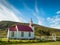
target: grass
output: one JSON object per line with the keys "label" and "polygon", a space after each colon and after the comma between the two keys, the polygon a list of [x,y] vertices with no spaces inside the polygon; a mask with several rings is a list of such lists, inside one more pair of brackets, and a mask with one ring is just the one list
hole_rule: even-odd
{"label": "grass", "polygon": [[60,45],[60,41],[55,41],[57,42],[51,41],[45,41],[33,40],[11,40],[8,42],[7,38],[2,38],[0,42],[0,45]]}
{"label": "grass", "polygon": [[[20,44],[23,45],[60,45],[60,42],[44,42],[42,43],[31,43],[33,44],[29,43],[30,44],[26,43],[28,44]],[[19,45],[18,43],[17,45]]]}
{"label": "grass", "polygon": [[0,41],[0,45],[60,45],[60,42],[58,41],[54,42],[43,42],[31,43],[16,43],[18,42],[14,43],[3,43],[5,42],[1,43]]}
{"label": "grass", "polygon": [[[44,40],[46,41],[42,40],[44,41],[38,40],[14,40],[14,39],[9,41],[9,43],[7,38],[0,38],[0,45],[60,45],[60,41],[56,41],[57,42],[52,41],[48,41]],[[57,37],[58,39],[59,40],[60,38]]]}

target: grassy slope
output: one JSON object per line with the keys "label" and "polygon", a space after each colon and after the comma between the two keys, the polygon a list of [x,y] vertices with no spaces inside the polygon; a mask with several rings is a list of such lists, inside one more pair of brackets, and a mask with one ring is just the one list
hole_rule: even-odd
{"label": "grassy slope", "polygon": [[[54,32],[58,35],[60,35],[60,29],[56,29],[45,27],[40,25],[34,24],[35,28],[35,35],[37,36],[46,35],[50,35],[48,34],[52,35],[50,34]],[[24,25],[28,25],[28,23],[21,23],[8,21],[1,21],[0,24],[0,37],[3,36],[5,36],[6,38],[7,32],[7,28],[11,26],[13,26],[17,24]]]}

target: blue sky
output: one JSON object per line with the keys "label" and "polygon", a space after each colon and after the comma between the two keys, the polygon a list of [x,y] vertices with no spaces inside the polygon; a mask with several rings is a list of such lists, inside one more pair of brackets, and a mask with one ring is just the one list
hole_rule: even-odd
{"label": "blue sky", "polygon": [[8,20],[12,21],[21,22],[29,23],[30,19],[32,18],[32,19],[35,24],[39,24],[40,25],[49,27],[53,28],[57,28],[60,29],[60,0],[0,0],[0,21],[4,20]]}

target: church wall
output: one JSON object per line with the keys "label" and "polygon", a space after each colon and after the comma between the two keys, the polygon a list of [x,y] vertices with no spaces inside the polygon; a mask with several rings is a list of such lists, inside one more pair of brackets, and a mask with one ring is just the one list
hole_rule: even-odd
{"label": "church wall", "polygon": [[22,39],[27,38],[25,39],[30,38],[28,39],[33,38],[34,38],[34,34],[35,33],[31,32],[31,37],[29,37],[29,32],[24,32],[24,36],[22,38],[21,35],[21,31],[18,32],[18,37],[16,38],[21,38]]}
{"label": "church wall", "polygon": [[34,34],[35,33],[31,32],[31,37],[29,37],[29,32],[24,32],[24,37],[21,37],[21,31],[16,32],[18,31],[14,31],[14,36],[12,37],[11,34],[12,36],[12,31],[9,31],[8,35],[9,37],[7,38],[13,38],[22,39],[29,39],[34,38]]}
{"label": "church wall", "polygon": [[17,31],[14,31],[14,36],[10,36],[12,35],[12,31],[9,31],[9,35],[8,33],[10,39],[11,38],[16,38],[17,37],[16,34],[17,36]]}

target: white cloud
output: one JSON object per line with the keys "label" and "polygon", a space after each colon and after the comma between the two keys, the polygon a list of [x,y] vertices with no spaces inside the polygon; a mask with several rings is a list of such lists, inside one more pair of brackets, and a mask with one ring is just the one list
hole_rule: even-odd
{"label": "white cloud", "polygon": [[39,13],[39,10],[37,4],[37,0],[35,0],[35,9],[36,13]]}
{"label": "white cloud", "polygon": [[23,4],[24,6],[27,10],[32,11],[34,11],[29,7],[28,6],[24,1]]}
{"label": "white cloud", "polygon": [[[24,7],[28,9],[30,11],[31,11],[33,16],[38,20],[38,24],[40,25],[44,25],[44,18],[38,16],[40,15],[38,15],[40,11],[39,11],[37,3],[37,1],[35,0],[35,11],[30,8],[26,5],[27,4],[23,2]],[[42,10],[41,9],[42,13],[43,14],[44,14]]]}
{"label": "white cloud", "polygon": [[17,15],[19,16],[19,20],[22,22],[27,22],[24,18],[24,17],[21,11],[18,10],[12,6],[11,5],[11,10]]}
{"label": "white cloud", "polygon": [[44,25],[44,19],[43,18],[39,18],[38,21],[39,26],[40,25]]}
{"label": "white cloud", "polygon": [[60,11],[55,12],[58,14],[60,14]]}
{"label": "white cloud", "polygon": [[49,22],[49,26],[53,28],[57,28],[60,29],[60,16],[58,15],[55,16],[51,18],[52,17],[48,17],[47,20]]}
{"label": "white cloud", "polygon": [[[6,2],[5,0],[2,0],[3,3],[0,3],[0,21],[2,21],[2,20],[15,21],[15,22],[24,22],[25,20],[23,19],[22,14],[20,11],[18,11],[16,8],[13,7],[12,5]],[[20,14],[21,17],[19,18],[17,17],[17,14]],[[10,7],[11,9],[7,8]],[[11,10],[12,9],[12,10]]]}
{"label": "white cloud", "polygon": [[34,16],[37,18],[39,26],[40,25],[44,25],[44,18],[40,17],[35,13],[33,13],[33,17]]}
{"label": "white cloud", "polygon": [[5,20],[15,21],[19,22],[19,20],[14,13],[4,6],[5,5],[0,4],[0,9],[1,7],[0,14],[0,21]]}
{"label": "white cloud", "polygon": [[[44,25],[44,18],[39,16],[39,12],[41,14],[43,14],[43,12],[40,12],[38,7],[37,0],[35,0],[35,12],[33,12],[33,16],[35,16],[37,18],[39,26],[40,25]],[[41,9],[41,11],[42,11],[42,10]]]}

